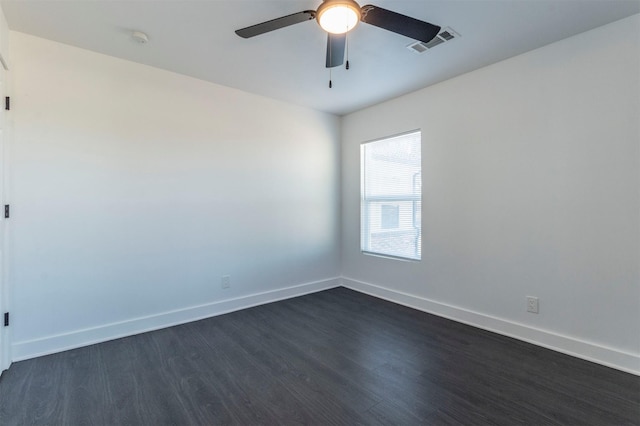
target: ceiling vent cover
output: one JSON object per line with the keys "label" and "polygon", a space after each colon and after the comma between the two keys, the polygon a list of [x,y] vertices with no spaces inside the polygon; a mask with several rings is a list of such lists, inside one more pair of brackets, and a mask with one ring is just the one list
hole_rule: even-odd
{"label": "ceiling vent cover", "polygon": [[406,46],[406,48],[416,53],[420,54],[439,45],[452,40],[461,36],[449,27],[446,27],[436,36],[430,42],[426,43],[420,41],[412,43]]}

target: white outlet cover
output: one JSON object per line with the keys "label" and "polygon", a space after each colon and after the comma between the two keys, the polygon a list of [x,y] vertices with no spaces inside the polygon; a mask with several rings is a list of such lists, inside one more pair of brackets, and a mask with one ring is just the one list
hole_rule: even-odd
{"label": "white outlet cover", "polygon": [[224,289],[226,289],[230,287],[230,276],[226,275],[221,277],[221,287]]}

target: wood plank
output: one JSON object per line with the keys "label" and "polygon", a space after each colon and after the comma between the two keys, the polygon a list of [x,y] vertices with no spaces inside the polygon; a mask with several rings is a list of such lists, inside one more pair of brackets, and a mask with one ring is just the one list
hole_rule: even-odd
{"label": "wood plank", "polygon": [[151,425],[175,424],[427,424],[450,425],[482,424],[591,425],[616,424],[640,424],[640,377],[615,370],[342,288],[335,289],[261,306],[213,318],[16,363],[0,377],[0,425],[40,424]]}

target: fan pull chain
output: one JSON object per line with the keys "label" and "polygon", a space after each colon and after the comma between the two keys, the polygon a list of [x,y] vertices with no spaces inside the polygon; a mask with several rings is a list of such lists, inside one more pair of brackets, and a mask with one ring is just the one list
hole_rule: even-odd
{"label": "fan pull chain", "polygon": [[345,67],[348,71],[350,67],[349,62],[349,41],[348,34],[349,33],[345,34],[346,53],[346,63]]}
{"label": "fan pull chain", "polygon": [[[329,87],[331,90],[332,86],[332,70],[330,66],[329,68]],[[329,41],[328,46],[328,50],[329,58],[331,58],[332,51],[332,45]],[[331,63],[328,65],[332,65]]]}

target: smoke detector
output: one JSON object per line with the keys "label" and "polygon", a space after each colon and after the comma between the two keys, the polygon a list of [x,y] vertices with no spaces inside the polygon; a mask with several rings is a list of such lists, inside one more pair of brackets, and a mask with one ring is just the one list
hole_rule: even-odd
{"label": "smoke detector", "polygon": [[144,32],[138,31],[134,31],[133,30],[132,35],[133,40],[141,44],[145,44],[149,41],[148,36]]}

